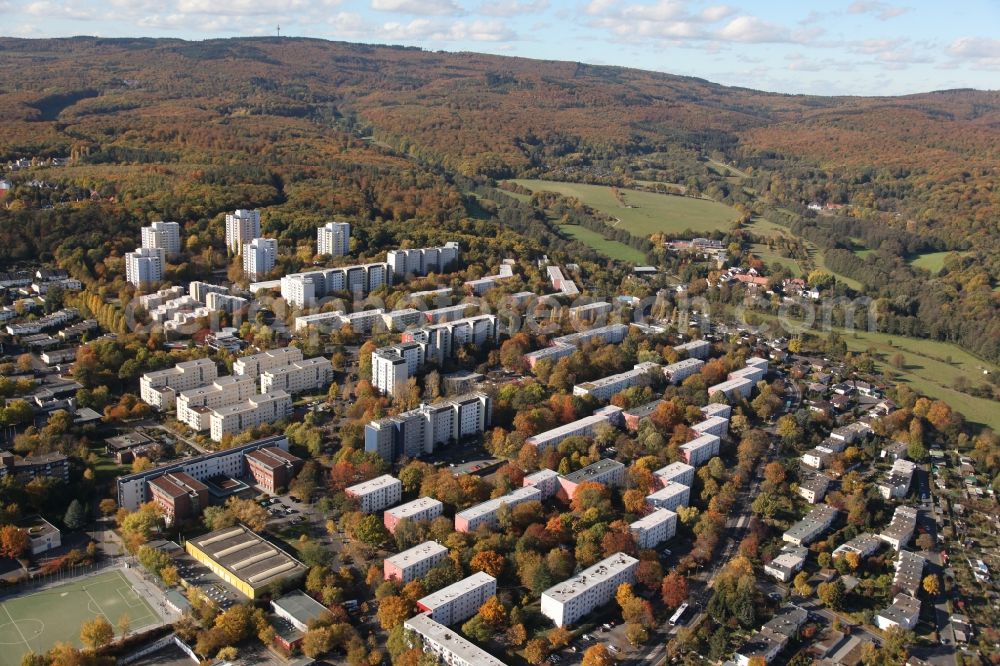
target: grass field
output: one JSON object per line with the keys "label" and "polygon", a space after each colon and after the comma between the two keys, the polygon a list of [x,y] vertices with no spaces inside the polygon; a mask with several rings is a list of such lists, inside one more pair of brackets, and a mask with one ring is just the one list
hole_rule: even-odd
{"label": "grass field", "polygon": [[559,230],[563,233],[605,255],[613,259],[641,265],[646,263],[646,256],[640,251],[618,241],[606,239],[599,233],[578,225],[559,225]]}
{"label": "grass field", "polygon": [[513,181],[532,191],[549,191],[578,199],[586,205],[618,220],[620,225],[634,235],[646,237],[658,232],[680,233],[689,230],[697,234],[705,234],[717,230],[726,230],[737,217],[735,210],[721,203],[707,200],[622,189],[621,193],[630,207],[623,205],[614,195],[611,187],[594,185],[538,180],[521,179]]}
{"label": "grass field", "polygon": [[[952,252],[934,252],[917,255],[907,261],[912,266],[926,270],[933,275],[937,275],[944,267],[945,260]],[[968,253],[956,253],[963,256]]]}
{"label": "grass field", "polygon": [[[825,258],[822,252],[813,243],[803,240],[813,265],[835,276],[838,280],[857,291],[863,289],[860,282],[831,270],[825,264]],[[773,237],[782,236],[791,237],[792,235],[788,228],[775,223],[763,218],[755,218],[744,228],[758,236]],[[782,257],[772,252],[764,244],[754,244],[753,251],[766,263],[780,262],[790,268],[797,267],[798,272],[804,275],[808,272],[801,262]]]}
{"label": "grass field", "polygon": [[24,596],[8,599],[0,604],[0,645],[6,646],[0,653],[0,666],[18,666],[24,654],[33,651],[42,655],[60,641],[80,647],[79,633],[81,623],[102,614],[116,628],[121,617],[127,615],[130,621],[130,631],[134,632],[159,623],[160,618],[146,600],[136,593],[121,571],[114,570]]}
{"label": "grass field", "polygon": [[859,332],[845,334],[845,342],[852,351],[865,351],[871,347],[878,356],[881,367],[887,368],[895,354],[901,354],[905,361],[902,370],[891,368],[917,391],[932,398],[944,400],[954,409],[962,413],[968,421],[988,426],[1000,432],[1000,403],[959,392],[953,388],[954,380],[963,375],[976,384],[985,379],[982,371],[987,370],[991,373],[1000,372],[1000,367],[981,360],[950,343],[911,338],[880,333]]}

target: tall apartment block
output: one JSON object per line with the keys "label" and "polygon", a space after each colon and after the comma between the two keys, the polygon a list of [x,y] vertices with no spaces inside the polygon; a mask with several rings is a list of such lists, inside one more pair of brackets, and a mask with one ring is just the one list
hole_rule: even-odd
{"label": "tall apartment block", "polygon": [[403,584],[422,578],[433,568],[446,558],[448,551],[446,547],[434,541],[427,541],[419,545],[384,559],[383,572],[385,580],[395,579]]}
{"label": "tall apartment block", "polygon": [[202,386],[214,381],[218,376],[218,371],[214,361],[207,358],[203,358],[177,364],[172,368],[146,373],[140,379],[140,396],[142,400],[151,406],[162,411],[174,408],[177,393]]}
{"label": "tall apartment block", "polygon": [[613,599],[619,585],[626,582],[634,584],[638,560],[623,553],[617,553],[605,559],[575,576],[544,591],[541,596],[541,613],[553,621],[556,626],[563,627],[569,626],[595,609],[607,603]]}
{"label": "tall apartment block", "polygon": [[263,238],[257,237],[244,245],[242,253],[243,272],[250,281],[257,281],[274,269],[278,247],[276,239]]}
{"label": "tall apartment block", "polygon": [[419,342],[428,344],[426,351],[427,362],[443,364],[445,360],[454,356],[463,345],[470,345],[481,347],[498,339],[498,321],[496,315],[485,314],[423,327],[403,332],[401,339],[403,343],[412,342]]}
{"label": "tall apartment block", "polygon": [[344,222],[329,222],[317,229],[317,254],[321,255],[342,256],[346,256],[349,252],[349,245],[351,233],[351,224]]}
{"label": "tall apartment block", "polygon": [[240,254],[246,244],[261,235],[260,216],[260,210],[237,209],[234,213],[227,214],[225,219],[226,243],[231,254],[235,255]]}
{"label": "tall apartment block", "polygon": [[387,253],[387,263],[395,276],[404,276],[408,274],[416,276],[422,276],[434,272],[443,272],[459,258],[459,245],[455,242],[448,242],[444,246],[438,247],[392,250]]}
{"label": "tall apartment block", "polygon": [[373,513],[381,511],[398,503],[402,496],[402,483],[390,475],[386,474],[345,489],[347,495],[358,500],[362,513]]}
{"label": "tall apartment block", "polygon": [[373,263],[310,271],[286,275],[280,279],[281,295],[288,303],[297,307],[311,306],[319,299],[332,294],[345,291],[354,294],[366,294],[392,282],[392,273],[386,263]]}
{"label": "tall apartment block", "polygon": [[410,342],[374,350],[371,355],[372,375],[372,385],[385,395],[394,395],[405,387],[409,378],[415,376],[426,360],[425,354],[427,347],[427,343]]}
{"label": "tall apartment block", "polygon": [[389,463],[404,457],[416,458],[434,451],[435,447],[452,441],[456,442],[470,436],[483,433],[490,424],[492,415],[492,400],[484,393],[475,393],[449,399],[432,405],[423,405],[416,409],[393,416],[370,422],[365,429],[365,450],[377,453]]}
{"label": "tall apartment block", "polygon": [[180,253],[181,249],[180,230],[180,225],[176,222],[155,221],[150,225],[141,228],[141,244],[142,248],[161,249],[168,255]]}
{"label": "tall apartment block", "polygon": [[165,262],[165,254],[163,250],[158,248],[148,248],[142,247],[125,254],[126,281],[138,288],[143,288],[158,282],[162,281]]}

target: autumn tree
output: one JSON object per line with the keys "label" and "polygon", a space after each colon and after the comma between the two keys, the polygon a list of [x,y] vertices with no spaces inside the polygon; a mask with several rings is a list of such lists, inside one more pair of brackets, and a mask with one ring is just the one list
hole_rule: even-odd
{"label": "autumn tree", "polygon": [[523,652],[525,660],[531,664],[538,665],[543,664],[547,658],[550,652],[549,647],[549,643],[545,640],[541,638],[536,638],[527,642]]}
{"label": "autumn tree", "polygon": [[929,574],[922,580],[922,586],[925,592],[931,597],[937,597],[940,593],[940,586],[938,577],[934,574]]}
{"label": "autumn tree", "polygon": [[582,666],[613,666],[614,662],[614,658],[608,649],[604,644],[596,644],[591,646],[583,653]]}
{"label": "autumn tree", "polygon": [[84,646],[92,650],[96,650],[109,644],[114,639],[114,628],[103,615],[99,615],[91,620],[83,622],[80,629],[80,639]]}
{"label": "autumn tree", "polygon": [[506,563],[504,556],[492,550],[485,550],[477,553],[470,559],[470,568],[474,571],[483,572],[495,578],[499,578],[503,570]]}
{"label": "autumn tree", "polygon": [[413,603],[408,599],[398,596],[390,596],[382,599],[379,603],[377,614],[378,619],[381,627],[387,631],[400,624],[413,615]]}
{"label": "autumn tree", "polygon": [[673,610],[677,608],[686,601],[689,595],[687,580],[684,576],[676,571],[672,571],[671,573],[664,577],[661,586],[661,595],[664,603],[668,609]]}
{"label": "autumn tree", "polygon": [[20,559],[30,552],[30,538],[26,530],[8,524],[0,528],[0,553],[5,557],[13,559]]}

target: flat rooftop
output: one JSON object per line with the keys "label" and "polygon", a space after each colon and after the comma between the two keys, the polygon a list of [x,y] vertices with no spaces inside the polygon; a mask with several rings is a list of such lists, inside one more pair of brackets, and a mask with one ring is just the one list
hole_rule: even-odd
{"label": "flat rooftop", "polygon": [[465,578],[420,599],[417,602],[422,608],[435,609],[461,596],[484,586],[495,585],[497,579],[483,572],[478,572]]}
{"label": "flat rooftop", "polygon": [[401,484],[399,480],[388,474],[386,474],[352,486],[345,489],[346,493],[357,496],[363,496],[381,489],[391,487],[397,484]]}
{"label": "flat rooftop", "polygon": [[578,484],[595,478],[617,469],[624,469],[625,465],[612,459],[602,459],[581,469],[564,476],[563,478],[570,482]]}
{"label": "flat rooftop", "polygon": [[533,500],[541,500],[542,496],[541,491],[537,488],[530,486],[516,489],[499,498],[495,498],[471,507],[463,511],[456,514],[456,517],[461,517],[470,520],[483,515],[496,511],[501,505],[506,504],[511,506],[521,502]]}
{"label": "flat rooftop", "polygon": [[305,573],[307,569],[303,564],[243,525],[238,525],[233,527],[221,529],[190,540],[188,543],[230,574],[255,589],[264,587],[273,582]]}
{"label": "flat rooftop", "polygon": [[480,648],[464,638],[460,634],[433,620],[426,614],[419,614],[405,621],[404,627],[417,633],[426,641],[456,656],[464,662],[478,666],[506,666],[503,662],[497,659],[491,654]]}
{"label": "flat rooftop", "polygon": [[401,519],[411,516],[434,507],[443,507],[443,503],[431,497],[423,497],[387,510],[385,513],[389,514]]}
{"label": "flat rooftop", "polygon": [[437,555],[447,553],[448,549],[444,546],[434,541],[427,541],[425,542],[387,558],[385,561],[398,567],[403,569],[412,564]]}
{"label": "flat rooftop", "polygon": [[594,587],[615,576],[620,572],[631,568],[637,565],[639,561],[635,558],[623,553],[616,553],[576,575],[544,591],[543,595],[562,603],[565,603]]}
{"label": "flat rooftop", "polygon": [[669,509],[664,508],[660,508],[632,523],[630,527],[634,529],[641,529],[645,530],[650,529],[676,518],[677,514]]}

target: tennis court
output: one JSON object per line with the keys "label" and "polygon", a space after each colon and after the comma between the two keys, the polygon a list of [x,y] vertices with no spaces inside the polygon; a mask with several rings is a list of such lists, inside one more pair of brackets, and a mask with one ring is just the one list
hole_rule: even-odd
{"label": "tennis court", "polygon": [[23,596],[8,599],[0,603],[0,666],[19,666],[22,656],[30,651],[43,654],[58,642],[64,642],[80,646],[80,624],[101,614],[114,626],[117,636],[119,619],[128,615],[131,633],[159,623],[161,619],[146,600],[136,593],[122,572],[113,570]]}

